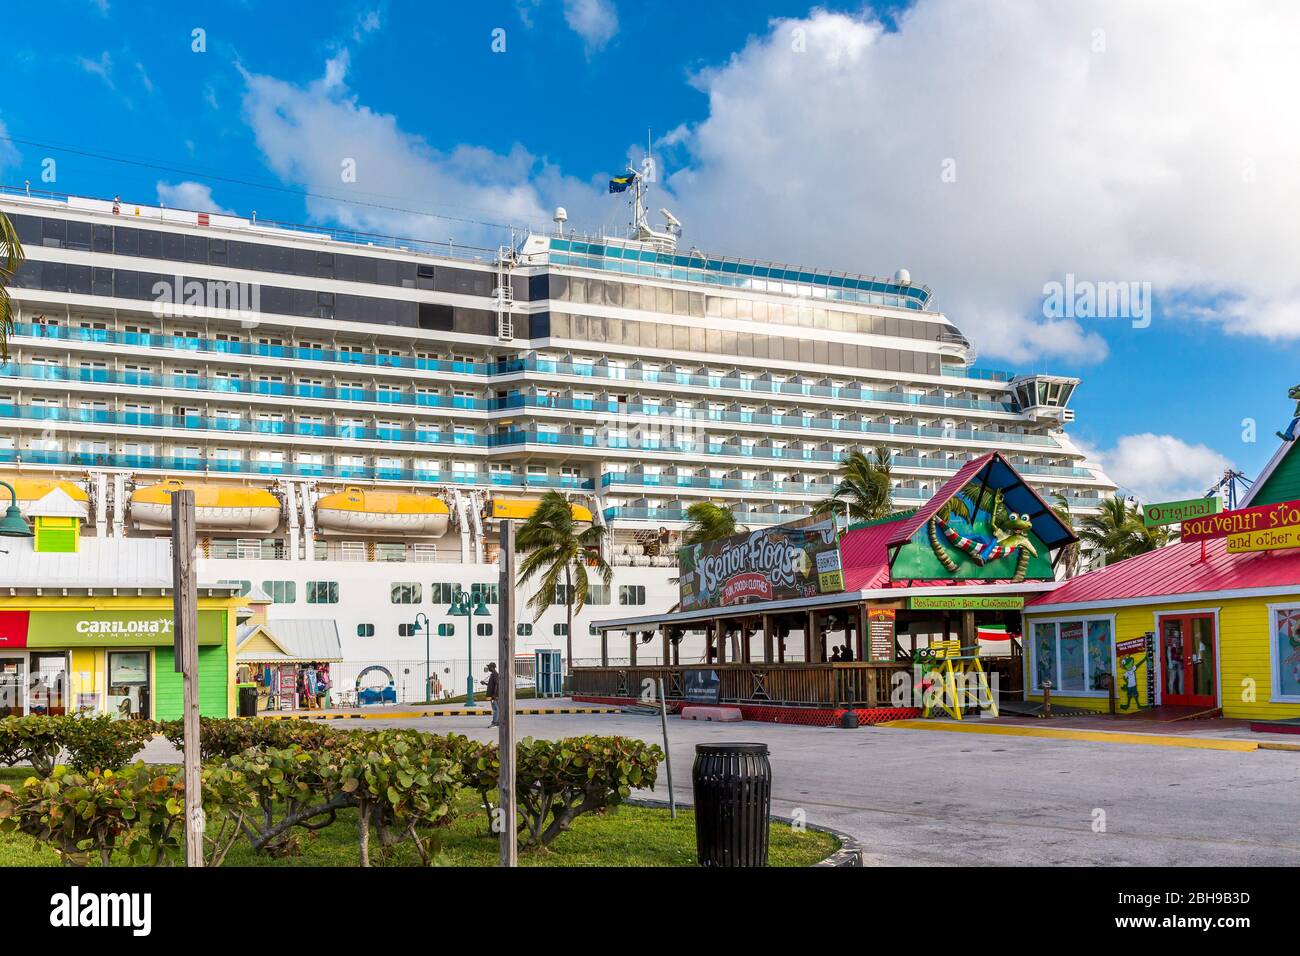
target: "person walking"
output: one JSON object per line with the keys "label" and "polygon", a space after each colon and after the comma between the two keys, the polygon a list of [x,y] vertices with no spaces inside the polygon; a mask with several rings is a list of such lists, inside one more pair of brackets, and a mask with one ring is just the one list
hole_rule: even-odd
{"label": "person walking", "polygon": [[486,686],[485,695],[490,700],[492,717],[490,726],[499,726],[499,676],[497,672],[495,663],[488,663],[486,669],[488,676],[485,682]]}

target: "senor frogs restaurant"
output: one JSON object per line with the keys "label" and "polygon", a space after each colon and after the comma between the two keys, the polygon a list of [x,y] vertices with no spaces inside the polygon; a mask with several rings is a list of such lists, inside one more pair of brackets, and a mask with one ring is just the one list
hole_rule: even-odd
{"label": "senor frogs restaurant", "polygon": [[[106,714],[129,719],[172,719],[182,716],[182,678],[174,666],[171,550],[169,540],[42,535],[42,511],[57,510],[55,502],[35,511],[36,537],[4,537],[0,557],[0,716],[39,714]],[[200,584],[198,618],[200,711],[203,715],[224,717],[234,714],[234,651],[238,584]]]}

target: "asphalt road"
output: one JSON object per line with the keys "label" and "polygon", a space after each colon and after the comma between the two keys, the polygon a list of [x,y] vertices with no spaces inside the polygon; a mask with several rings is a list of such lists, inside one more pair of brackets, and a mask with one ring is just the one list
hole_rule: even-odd
{"label": "asphalt road", "polygon": [[[1096,865],[1111,866],[1300,865],[1300,817],[1296,812],[1300,781],[1300,752],[1235,752],[884,728],[848,730],[757,723],[719,724],[669,718],[671,752],[679,799],[689,803],[691,766],[696,742],[759,741],[769,744],[774,777],[773,814],[789,817],[802,810],[808,820],[848,832],[863,842],[867,865]],[[659,718],[622,715],[518,716],[518,736],[553,737],[592,733],[629,735],[661,743]],[[338,722],[339,727],[415,726],[433,732],[454,731],[487,741],[497,735],[484,716]],[[169,746],[156,740],[145,753],[146,759],[176,759]],[[652,797],[667,798],[663,773]]]}

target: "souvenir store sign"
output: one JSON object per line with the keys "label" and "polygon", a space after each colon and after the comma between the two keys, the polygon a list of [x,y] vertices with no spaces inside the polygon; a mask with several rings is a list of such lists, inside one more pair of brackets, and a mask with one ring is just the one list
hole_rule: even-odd
{"label": "souvenir store sign", "polygon": [[[1287,528],[1300,527],[1300,501],[1289,501],[1271,505],[1227,511],[1218,514],[1182,521],[1181,540],[1185,542],[1195,542],[1227,537],[1248,535],[1259,532],[1272,532]],[[1243,550],[1265,550],[1255,548]]]}
{"label": "souvenir store sign", "polygon": [[1143,506],[1143,522],[1148,527],[1153,527],[1180,523],[1184,521],[1216,514],[1221,511],[1221,499],[1214,497],[1150,504]]}

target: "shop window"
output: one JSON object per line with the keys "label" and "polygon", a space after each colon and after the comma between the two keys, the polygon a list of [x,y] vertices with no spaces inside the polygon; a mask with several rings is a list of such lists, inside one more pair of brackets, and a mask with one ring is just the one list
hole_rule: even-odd
{"label": "shop window", "polygon": [[1273,683],[1271,700],[1295,703],[1300,702],[1300,604],[1274,606],[1270,607],[1271,625],[1271,650]]}
{"label": "shop window", "polygon": [[533,633],[533,625],[529,623],[519,623],[517,626],[517,636],[522,637],[531,637]]}
{"label": "shop window", "polygon": [[646,604],[646,594],[644,586],[636,585],[620,585],[619,590],[619,604],[627,606],[637,606]]}
{"label": "shop window", "polygon": [[296,582],[289,580],[270,580],[262,582],[262,588],[271,598],[274,604],[296,603]]}
{"label": "shop window", "polygon": [[337,604],[339,600],[339,589],[338,582],[330,581],[308,581],[307,586],[307,604]]}
{"label": "shop window", "polygon": [[1062,695],[1103,696],[1107,693],[1103,679],[1113,673],[1113,621],[1110,617],[1053,621],[1035,621],[1032,626],[1032,689],[1040,693],[1044,681],[1050,679],[1053,693]]}
{"label": "shop window", "polygon": [[420,583],[410,582],[402,582],[391,585],[390,598],[392,604],[419,604],[422,599],[422,587]]}
{"label": "shop window", "polygon": [[357,624],[356,633],[358,637],[373,637],[375,633],[375,625],[370,623]]}
{"label": "shop window", "polygon": [[494,632],[492,623],[478,623],[476,632],[479,637],[488,637],[492,636]]}

